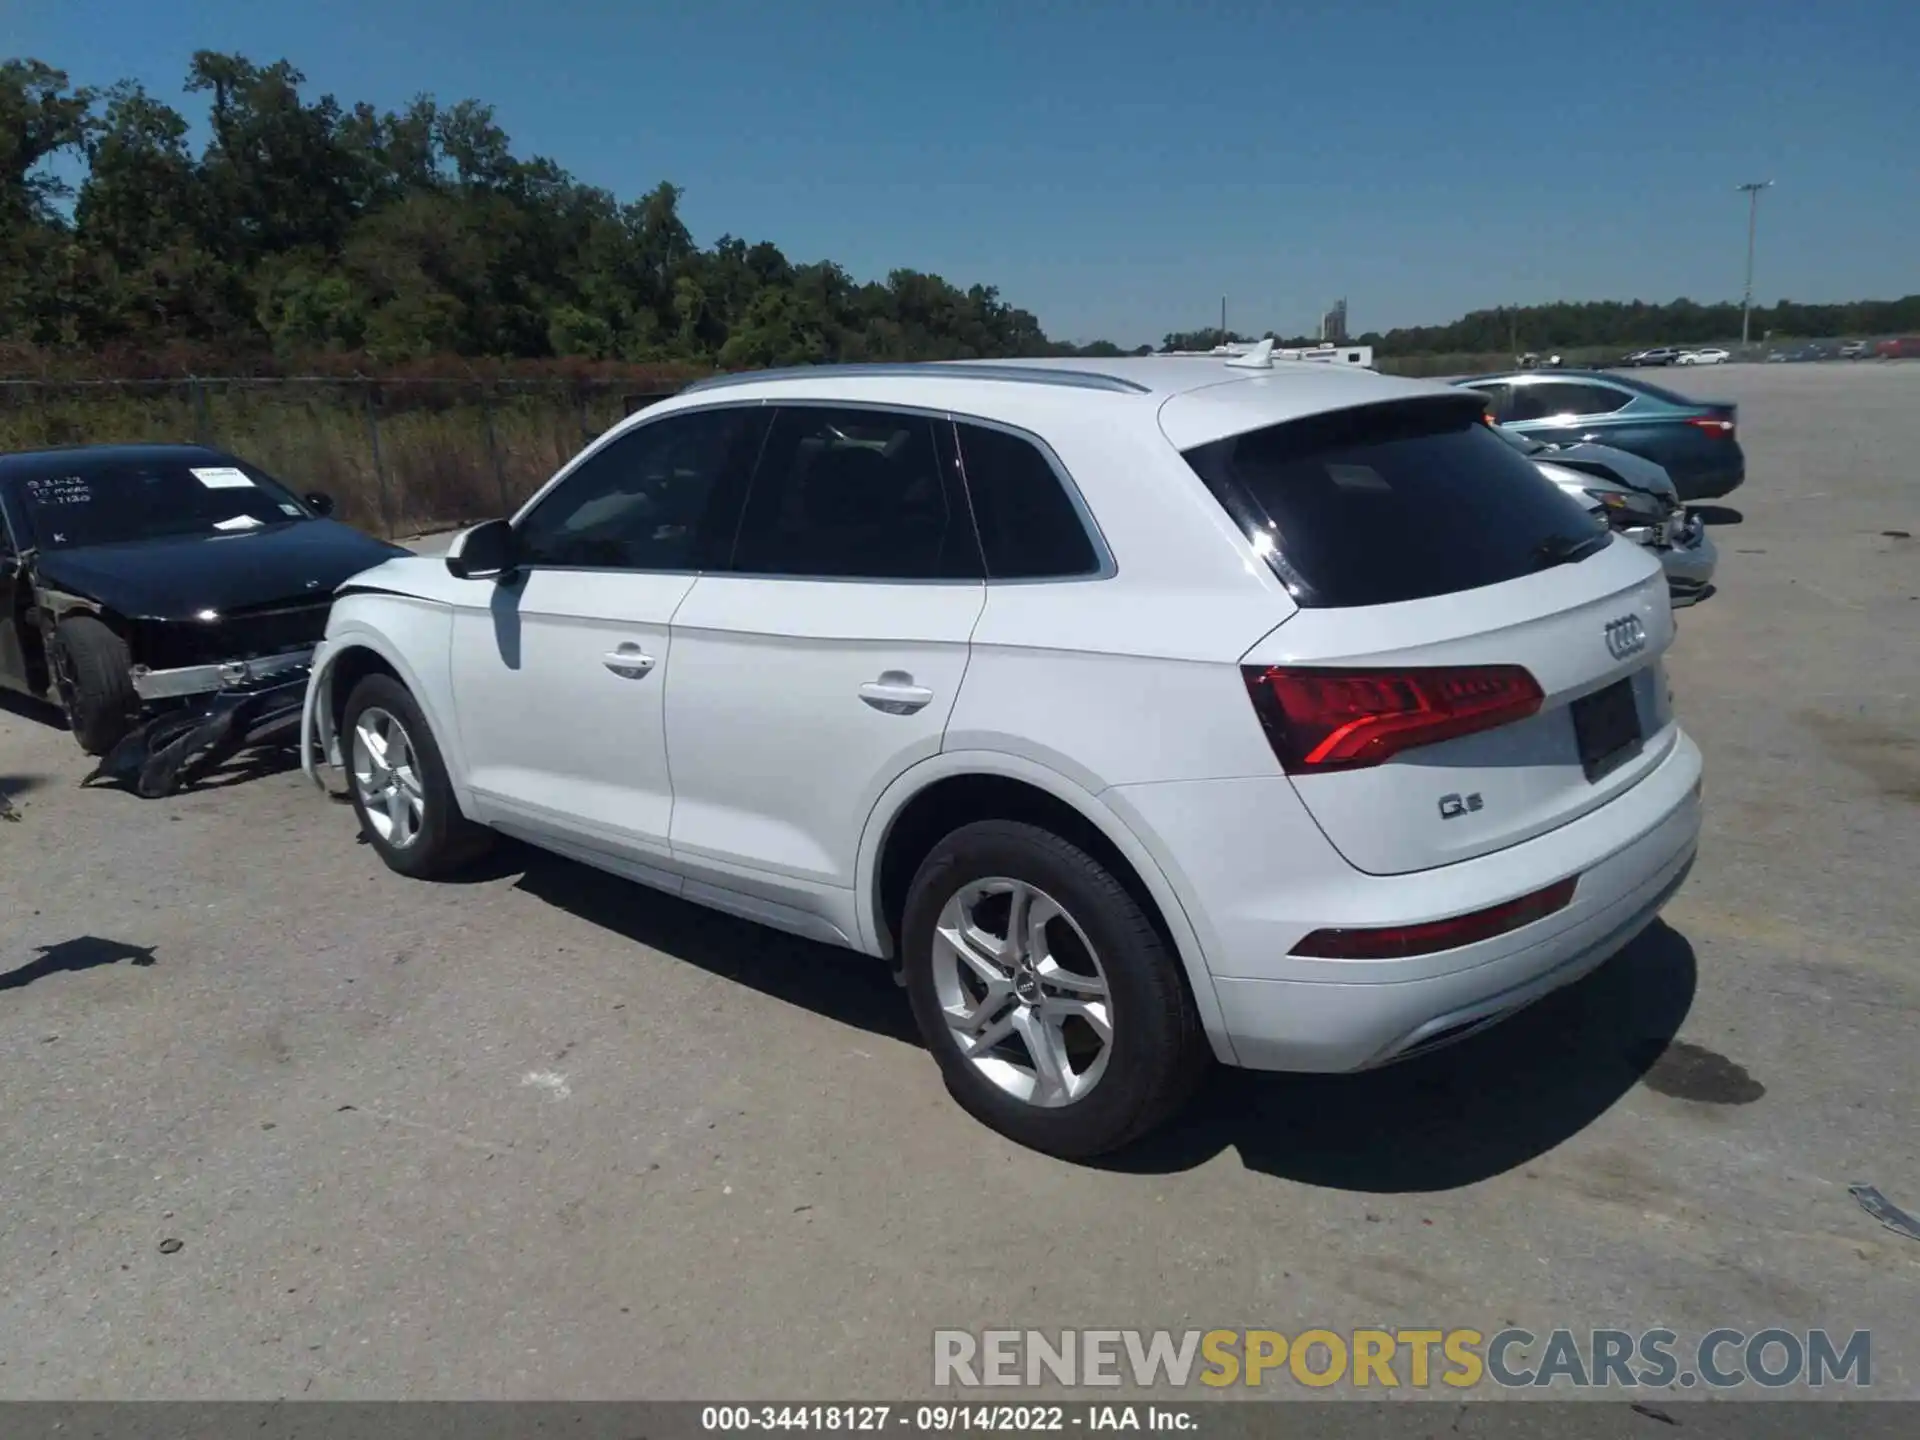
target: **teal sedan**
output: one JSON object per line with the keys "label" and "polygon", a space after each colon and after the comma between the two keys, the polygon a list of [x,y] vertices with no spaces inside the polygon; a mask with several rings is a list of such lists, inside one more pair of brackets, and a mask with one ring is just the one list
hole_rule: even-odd
{"label": "teal sedan", "polygon": [[1605,372],[1559,371],[1545,373],[1518,371],[1456,380],[1453,384],[1485,393],[1494,422],[1535,439],[1556,444],[1599,443],[1639,455],[1666,468],[1682,501],[1695,502],[1726,496],[1745,481],[1744,453],[1737,439],[1737,407],[1729,402],[1697,401],[1641,379]]}

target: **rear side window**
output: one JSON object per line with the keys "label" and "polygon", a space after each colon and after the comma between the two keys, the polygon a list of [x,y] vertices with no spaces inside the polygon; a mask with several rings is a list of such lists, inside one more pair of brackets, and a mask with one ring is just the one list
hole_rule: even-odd
{"label": "rear side window", "polygon": [[1302,606],[1342,608],[1420,600],[1505,582],[1598,549],[1606,540],[1583,510],[1484,424],[1477,400],[1439,397],[1349,409],[1250,432],[1186,451],[1185,459],[1242,526]]}
{"label": "rear side window", "polygon": [[956,425],[968,495],[971,499],[989,579],[1066,578],[1096,573],[1100,560],[1081,516],[1052,465],[1034,444],[1019,436],[986,426],[962,423]]}

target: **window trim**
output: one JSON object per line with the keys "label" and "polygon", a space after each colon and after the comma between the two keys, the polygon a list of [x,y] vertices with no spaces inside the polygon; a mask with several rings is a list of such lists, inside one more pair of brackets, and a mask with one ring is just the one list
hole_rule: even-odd
{"label": "window trim", "polygon": [[[601,451],[653,427],[683,417],[720,412],[753,412],[768,408],[765,401],[735,402],[690,406],[665,414],[651,416],[637,423],[616,425],[603,433],[576,454],[509,517],[508,523],[518,540],[524,521],[576,472]],[[516,571],[624,575],[697,576],[727,572],[701,568],[606,566],[574,566],[522,561],[515,566]],[[744,493],[735,520],[734,533],[728,543],[729,559],[738,540],[739,528],[745,513]],[[748,493],[761,456],[757,448],[748,465]],[[762,448],[771,429],[769,422],[758,439]]]}

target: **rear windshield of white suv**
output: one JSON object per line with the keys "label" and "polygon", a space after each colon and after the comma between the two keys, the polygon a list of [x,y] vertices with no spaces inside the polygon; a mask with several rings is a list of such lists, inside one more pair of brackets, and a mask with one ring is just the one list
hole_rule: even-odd
{"label": "rear windshield of white suv", "polygon": [[1489,431],[1478,398],[1435,397],[1357,407],[1243,433],[1185,452],[1186,460],[1243,528],[1301,606],[1333,608],[1367,606],[1425,599],[1509,581],[1554,565],[1577,563],[1604,547],[1611,537],[1521,454]]}

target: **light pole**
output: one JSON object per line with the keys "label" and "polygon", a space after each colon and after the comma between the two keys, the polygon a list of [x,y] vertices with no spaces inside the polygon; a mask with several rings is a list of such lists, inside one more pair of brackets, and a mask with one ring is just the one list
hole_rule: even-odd
{"label": "light pole", "polygon": [[1770,180],[1762,182],[1749,182],[1736,186],[1737,191],[1747,193],[1750,201],[1749,238],[1743,306],[1742,332],[1741,341],[1743,348],[1748,344],[1753,282],[1753,276],[1758,195],[1761,191],[1772,186],[1775,181]]}

